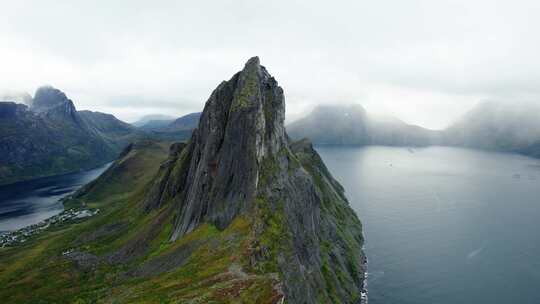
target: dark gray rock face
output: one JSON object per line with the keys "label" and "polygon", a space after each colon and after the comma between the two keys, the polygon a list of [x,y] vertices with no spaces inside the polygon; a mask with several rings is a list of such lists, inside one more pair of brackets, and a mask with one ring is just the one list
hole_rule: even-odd
{"label": "dark gray rock face", "polygon": [[[161,205],[176,194],[177,182],[177,176],[170,176],[180,155],[186,146],[186,143],[176,143],[171,145],[168,159],[160,167],[157,175],[153,182],[152,186],[146,195],[143,204],[144,208],[148,211],[159,208]],[[182,175],[181,180],[185,180]]]}
{"label": "dark gray rock face", "polygon": [[[199,124],[187,145],[173,147],[168,161],[163,164],[145,198],[144,205],[149,211],[169,202],[176,213],[172,240],[177,240],[203,223],[210,223],[223,230],[239,215],[250,220],[253,237],[249,253],[252,268],[263,271],[268,264],[275,265],[280,275],[287,303],[361,303],[365,269],[362,248],[363,241],[361,224],[348,204],[341,186],[334,180],[309,142],[291,143],[284,129],[285,106],[283,91],[255,56],[248,61],[243,70],[218,86],[207,101]],[[270,220],[279,224],[269,225]]]}
{"label": "dark gray rock face", "polygon": [[[284,287],[289,303],[364,303],[362,293],[364,288],[365,258],[362,252],[363,237],[361,224],[354,212],[349,206],[342,187],[334,180],[309,141],[305,140],[291,144],[291,154],[278,161],[282,166],[286,166],[287,171],[281,169],[278,177],[271,179],[271,187],[264,187],[265,195],[274,206],[283,203],[293,249],[289,254],[283,253],[278,260],[284,279]],[[294,161],[286,165],[288,159],[298,159],[300,166],[295,169]]]}
{"label": "dark gray rock face", "polygon": [[284,117],[284,103],[283,92],[277,83],[259,63],[259,58],[252,58],[246,64],[243,70],[227,82],[222,83],[212,94],[206,104],[198,128],[194,133],[188,147],[191,157],[183,192],[184,200],[173,237],[175,239],[190,231],[206,218],[220,228],[224,228],[239,214],[247,210],[250,203],[254,200],[258,182],[259,164],[264,156],[270,153],[274,154],[287,144],[283,125]]}
{"label": "dark gray rock face", "polygon": [[55,107],[68,103],[72,103],[63,92],[57,89],[50,86],[45,86],[37,89],[32,102],[31,109],[36,112],[43,112]]}

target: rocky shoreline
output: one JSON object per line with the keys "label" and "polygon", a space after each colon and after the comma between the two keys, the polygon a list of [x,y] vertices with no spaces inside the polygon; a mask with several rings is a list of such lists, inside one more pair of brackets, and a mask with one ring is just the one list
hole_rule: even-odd
{"label": "rocky shoreline", "polygon": [[26,242],[29,237],[43,231],[51,226],[64,223],[68,221],[86,218],[96,215],[101,210],[97,209],[93,210],[89,209],[69,209],[38,223],[14,231],[2,232],[0,234],[0,248]]}
{"label": "rocky shoreline", "polygon": [[[368,304],[368,288],[367,290],[368,284],[368,270],[367,272],[368,265],[368,261],[367,256],[364,255],[363,262],[365,272],[364,273],[364,277],[363,284],[361,292],[361,299],[360,304]],[[364,252],[365,255],[365,252],[363,247],[362,249]]]}

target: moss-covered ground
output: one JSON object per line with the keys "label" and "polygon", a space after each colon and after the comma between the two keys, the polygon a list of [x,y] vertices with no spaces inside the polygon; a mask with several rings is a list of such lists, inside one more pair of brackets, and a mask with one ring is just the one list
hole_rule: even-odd
{"label": "moss-covered ground", "polygon": [[[83,205],[87,208],[99,208],[101,212],[89,219],[66,223],[52,227],[15,247],[0,249],[0,303],[277,303],[280,299],[277,276],[253,270],[249,258],[253,242],[250,235],[252,221],[240,216],[226,229],[221,231],[206,223],[175,242],[169,242],[174,218],[173,206],[168,204],[150,212],[145,212],[141,202],[149,183],[167,156],[169,143],[141,142],[111,168],[112,172],[104,175],[93,184],[91,191],[65,202],[66,207],[73,208]],[[81,261],[74,258],[69,252],[83,253],[86,258]],[[268,237],[278,237],[269,233]],[[271,223],[277,219],[268,219]]]}

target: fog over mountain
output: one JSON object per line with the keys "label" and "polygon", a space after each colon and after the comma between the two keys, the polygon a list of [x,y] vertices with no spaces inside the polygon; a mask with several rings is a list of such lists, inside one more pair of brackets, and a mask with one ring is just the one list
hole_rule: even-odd
{"label": "fog over mountain", "polygon": [[345,106],[320,105],[314,108],[312,112],[305,117],[288,125],[287,129],[291,137],[295,139],[307,137],[317,144],[346,145],[379,145],[402,146],[427,146],[431,145],[458,146],[489,150],[508,152],[516,152],[536,157],[540,157],[540,105],[530,102],[515,103],[500,101],[481,101],[465,114],[443,130],[432,130],[419,126],[408,124],[395,117],[369,113],[361,106],[357,104]]}
{"label": "fog over mountain", "polygon": [[24,104],[28,106],[31,106],[32,102],[32,96],[28,93],[27,92],[11,91],[7,90],[7,91],[0,92],[0,101],[12,101],[18,103]]}
{"label": "fog over mountain", "polygon": [[313,1],[307,2],[273,1],[160,1],[159,5],[148,1],[97,1],[74,4],[63,1],[3,1],[0,22],[0,40],[5,47],[0,48],[0,64],[3,76],[0,89],[34,92],[37,87],[48,83],[61,88],[83,109],[90,109],[112,114],[126,121],[132,121],[145,114],[161,113],[177,117],[201,110],[211,90],[246,58],[256,54],[273,67],[274,73],[287,88],[287,119],[289,123],[301,118],[316,105],[333,99],[336,105],[359,103],[371,112],[387,112],[409,123],[435,129],[443,129],[467,111],[480,99],[540,101],[540,65],[537,59],[540,52],[539,21],[540,2],[530,0],[504,1],[433,1]]}
{"label": "fog over mountain", "polygon": [[513,151],[535,156],[540,156],[540,105],[533,103],[514,103],[499,101],[485,101],[480,103],[463,116],[444,131],[443,141],[445,144],[462,146],[485,149],[504,151]]}
{"label": "fog over mountain", "polygon": [[141,127],[147,124],[162,124],[164,125],[173,121],[175,118],[174,116],[161,114],[149,114],[141,117],[137,120],[131,123],[132,125],[137,127]]}
{"label": "fog over mountain", "polygon": [[367,112],[361,105],[354,104],[345,106],[319,105],[306,117],[292,123],[287,126],[288,131],[291,137],[295,139],[306,137],[317,144],[370,145],[374,145],[423,146],[432,144],[438,136],[438,132],[430,130],[414,125],[408,124],[392,116],[374,115]]}

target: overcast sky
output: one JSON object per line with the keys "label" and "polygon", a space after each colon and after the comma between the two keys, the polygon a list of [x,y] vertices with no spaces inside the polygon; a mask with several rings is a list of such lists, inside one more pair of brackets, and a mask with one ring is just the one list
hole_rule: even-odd
{"label": "overcast sky", "polygon": [[179,115],[201,110],[210,93],[222,80],[230,78],[252,56],[257,55],[285,90],[288,122],[301,117],[317,103],[360,103],[370,111],[391,113],[408,122],[432,128],[442,128],[479,101],[489,99],[510,101],[540,101],[540,1],[453,0],[375,1],[251,1],[230,0],[208,1],[48,1],[0,0],[0,90],[21,90],[33,93],[39,85],[50,84],[66,92],[78,108],[109,112],[129,122],[144,114],[156,113]]}

